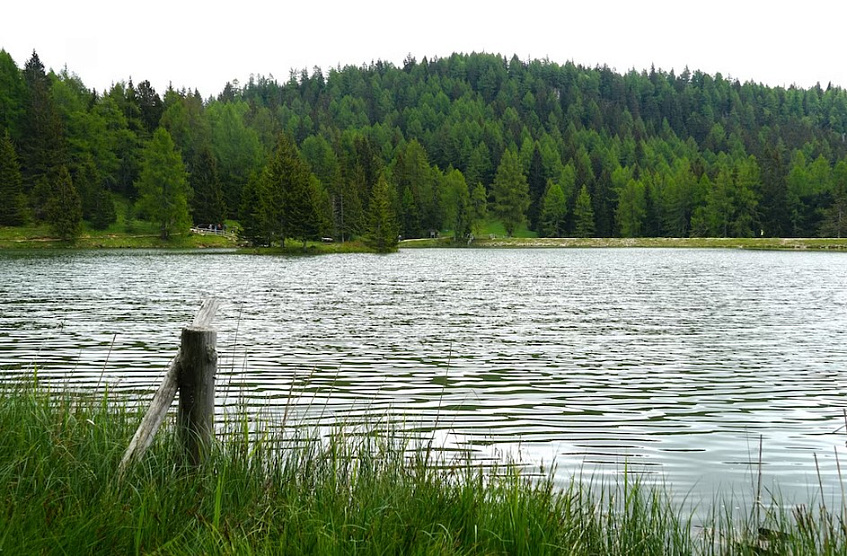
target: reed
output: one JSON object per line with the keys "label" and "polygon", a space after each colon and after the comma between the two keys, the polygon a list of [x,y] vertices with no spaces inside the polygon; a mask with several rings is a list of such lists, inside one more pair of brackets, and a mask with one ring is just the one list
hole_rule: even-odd
{"label": "reed", "polygon": [[141,461],[121,477],[117,471],[121,456],[141,418],[140,412],[112,394],[91,398],[67,391],[52,391],[32,383],[0,386],[0,553],[25,554],[663,554],[814,554],[839,554],[847,549],[843,518],[821,506],[767,511],[756,522],[718,513],[702,530],[674,508],[662,490],[645,485],[626,471],[615,482],[597,482],[590,477],[575,477],[568,485],[556,488],[551,476],[528,476],[516,462],[482,469],[467,455],[448,461],[428,444],[400,432],[340,426],[322,438],[306,427],[264,416],[257,422],[244,416],[228,419],[208,460],[198,468],[184,464],[170,424]]}

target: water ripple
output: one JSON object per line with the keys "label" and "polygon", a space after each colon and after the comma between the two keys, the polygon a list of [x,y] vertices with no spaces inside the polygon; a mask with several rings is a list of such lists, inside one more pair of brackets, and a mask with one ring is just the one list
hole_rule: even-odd
{"label": "water ripple", "polygon": [[557,462],[561,478],[576,472],[615,472],[623,467],[664,478],[680,493],[698,492],[707,498],[718,488],[748,488],[762,437],[764,472],[782,488],[808,494],[814,454],[819,456],[822,478],[832,492],[840,492],[834,454],[844,446],[843,415],[847,350],[847,258],[843,254],[688,250],[418,250],[387,257],[352,255],[283,258],[170,252],[24,252],[0,254],[0,372],[7,375],[36,372],[43,379],[85,387],[105,385],[146,402],[174,354],[180,328],[191,319],[201,299],[212,294],[225,300],[216,320],[219,331],[219,412],[248,410],[288,416],[301,424],[374,423],[432,435],[444,450],[470,450],[482,461],[493,461],[511,451],[531,462]]}

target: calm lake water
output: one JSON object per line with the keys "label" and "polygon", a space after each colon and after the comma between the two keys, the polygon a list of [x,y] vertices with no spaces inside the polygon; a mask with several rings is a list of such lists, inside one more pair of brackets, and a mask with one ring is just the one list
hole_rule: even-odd
{"label": "calm lake water", "polygon": [[531,465],[556,463],[562,481],[573,474],[637,472],[666,483],[676,495],[697,502],[723,496],[751,499],[761,436],[764,484],[788,502],[820,499],[814,458],[816,454],[826,497],[841,500],[836,455],[846,461],[844,420],[847,362],[847,254],[724,250],[563,249],[559,250],[405,250],[392,256],[346,255],[283,258],[202,252],[8,252],[0,254],[0,370],[4,376],[38,369],[39,377],[91,388],[106,384],[146,403],[175,352],[181,327],[191,320],[202,298],[212,295],[224,300],[215,322],[219,330],[221,411],[232,411],[246,403],[252,412],[289,413],[290,419],[309,424],[377,422],[424,432],[444,449],[468,449],[483,461],[509,454]]}

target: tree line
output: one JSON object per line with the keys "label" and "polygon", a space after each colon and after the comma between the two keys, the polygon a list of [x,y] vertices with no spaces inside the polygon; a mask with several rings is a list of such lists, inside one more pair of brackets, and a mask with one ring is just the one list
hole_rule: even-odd
{"label": "tree line", "polygon": [[480,231],[488,218],[500,220],[509,235],[523,225],[541,236],[842,236],[847,230],[847,95],[841,87],[780,88],[686,70],[678,74],[655,69],[620,73],[605,66],[592,67],[486,54],[459,54],[419,61],[409,55],[401,67],[380,61],[368,65],[293,71],[283,83],[272,77],[252,76],[247,83],[229,82],[217,96],[203,99],[197,91],[168,89],[160,96],[148,82],[121,81],[102,93],[86,88],[81,78],[67,70],[47,72],[34,51],[21,69],[4,50],[0,55],[0,225],[47,221],[64,237],[74,237],[83,218],[94,228],[105,228],[116,222],[116,199],[136,216],[157,222],[163,237],[185,230],[189,224],[212,225],[238,219],[245,241],[266,245],[328,237],[342,241],[364,237],[379,249],[390,249],[398,236],[412,238],[447,232],[459,239]]}

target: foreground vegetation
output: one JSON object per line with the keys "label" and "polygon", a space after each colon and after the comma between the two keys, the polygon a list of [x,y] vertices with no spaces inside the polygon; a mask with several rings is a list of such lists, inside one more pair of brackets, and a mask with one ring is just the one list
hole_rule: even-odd
{"label": "foreground vegetation", "polygon": [[206,465],[196,469],[181,465],[179,453],[167,430],[140,463],[121,478],[116,469],[141,415],[111,395],[96,399],[66,392],[56,393],[34,386],[6,386],[0,394],[0,553],[39,554],[681,554],[712,553],[833,554],[847,550],[842,520],[823,509],[761,516],[761,522],[724,514],[714,517],[709,527],[695,527],[690,519],[677,513],[660,492],[623,477],[613,486],[574,481],[561,491],[550,478],[523,477],[519,467],[507,465],[484,471],[465,460],[445,461],[435,456],[426,444],[420,445],[396,435],[355,434],[340,427],[330,439],[320,442],[301,430],[276,421],[263,423],[261,437],[249,439],[247,422],[228,423],[226,441],[218,445]]}

